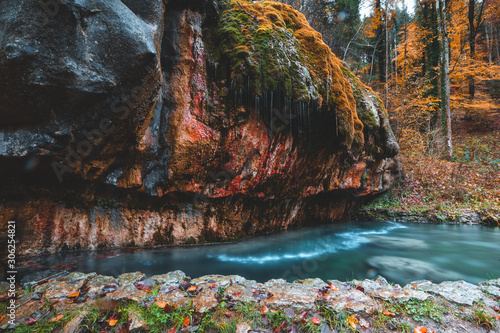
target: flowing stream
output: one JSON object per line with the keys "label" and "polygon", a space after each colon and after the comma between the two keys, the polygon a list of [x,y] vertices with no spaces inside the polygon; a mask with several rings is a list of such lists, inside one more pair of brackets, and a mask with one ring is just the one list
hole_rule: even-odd
{"label": "flowing stream", "polygon": [[390,281],[402,284],[421,279],[429,279],[435,282],[461,279],[474,283],[487,279],[500,278],[500,228],[464,225],[406,224],[390,222],[353,222],[343,224],[306,228],[257,237],[230,244],[206,246],[174,247],[155,249],[86,252],[58,254],[27,261],[19,273],[24,274],[48,268],[61,268],[85,272],[95,272],[105,275],[118,275],[125,272],[141,271],[149,275],[160,274],[180,269],[193,278],[210,274],[239,275],[262,282],[275,278],[283,278],[289,281],[311,277],[343,280],[372,278],[380,273]]}

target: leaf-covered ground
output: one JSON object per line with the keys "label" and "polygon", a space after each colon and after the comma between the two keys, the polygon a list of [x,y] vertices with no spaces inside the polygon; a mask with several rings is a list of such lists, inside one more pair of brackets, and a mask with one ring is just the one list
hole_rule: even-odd
{"label": "leaf-covered ground", "polygon": [[442,158],[438,155],[412,148],[412,146],[403,144],[399,157],[403,167],[403,178],[401,184],[391,192],[386,194],[369,204],[366,208],[380,208],[395,212],[415,212],[440,216],[444,220],[451,219],[465,212],[478,211],[489,224],[500,225],[499,217],[500,213],[500,102],[489,98],[484,98],[487,109],[477,111],[473,106],[481,102],[477,99],[468,110],[456,110],[456,116],[453,122],[453,146],[454,152],[452,161]]}

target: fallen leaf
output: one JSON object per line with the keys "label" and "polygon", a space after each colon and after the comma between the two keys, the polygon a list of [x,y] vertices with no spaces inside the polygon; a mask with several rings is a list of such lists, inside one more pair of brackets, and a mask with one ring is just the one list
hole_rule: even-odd
{"label": "fallen leaf", "polygon": [[381,312],[385,315],[390,316],[392,317],[396,315],[395,314],[391,312],[384,310]]}
{"label": "fallen leaf", "polygon": [[337,287],[333,284],[331,284],[330,288],[334,291],[338,291],[339,290],[338,287]]}
{"label": "fallen leaf", "polygon": [[362,287],[360,283],[356,286],[356,288],[355,289],[359,291],[364,292],[365,291],[363,287]]}
{"label": "fallen leaf", "polygon": [[227,317],[231,317],[233,315],[229,312],[225,312],[225,314]]}
{"label": "fallen leaf", "polygon": [[159,307],[163,309],[166,307],[167,303],[168,302],[162,301],[157,301],[156,303],[158,306]]}
{"label": "fallen leaf", "polygon": [[113,327],[114,326],[115,326],[118,321],[119,320],[115,318],[112,318],[108,319],[108,322],[109,326]]}
{"label": "fallen leaf", "polygon": [[188,288],[188,291],[191,292],[196,290],[196,286],[192,286]]}
{"label": "fallen leaf", "polygon": [[29,302],[24,305],[29,306],[35,303],[32,301],[31,301]]}
{"label": "fallen leaf", "polygon": [[176,331],[177,331],[175,327],[171,328],[168,332],[169,333],[176,333]]}
{"label": "fallen leaf", "polygon": [[211,286],[211,288],[216,288],[217,286],[217,284],[216,283],[212,283]]}
{"label": "fallen leaf", "polygon": [[310,320],[315,324],[320,324],[321,322],[321,320],[319,318],[315,317],[314,317]]}
{"label": "fallen leaf", "polygon": [[3,321],[4,317],[4,316],[3,314],[0,318],[0,322]]}
{"label": "fallen leaf", "polygon": [[302,319],[305,319],[307,315],[307,313],[308,312],[304,311],[302,312],[301,312],[299,316],[301,320]]}
{"label": "fallen leaf", "polygon": [[71,298],[75,298],[79,296],[80,294],[80,292],[78,291],[74,292],[73,292],[67,295],[69,296],[66,297]]}
{"label": "fallen leaf", "polygon": [[413,287],[417,287],[419,285],[415,284],[412,284]]}
{"label": "fallen leaf", "polygon": [[237,292],[233,293],[233,296],[240,296],[241,294],[241,292]]}
{"label": "fallen leaf", "polygon": [[53,318],[49,321],[54,322],[55,322],[60,320],[64,318],[64,316],[65,315],[62,314],[58,315],[59,316]]}
{"label": "fallen leaf", "polygon": [[268,307],[264,305],[261,311],[261,312],[266,313],[270,312],[269,311],[269,308]]}
{"label": "fallen leaf", "polygon": [[190,320],[187,316],[186,318],[184,318],[183,322],[183,326],[188,326],[190,324]]}
{"label": "fallen leaf", "polygon": [[358,322],[358,321],[355,316],[356,315],[351,315],[348,320],[348,324],[355,330],[356,330],[356,325]]}
{"label": "fallen leaf", "polygon": [[414,329],[414,333],[427,333],[428,331],[426,327],[418,326]]}
{"label": "fallen leaf", "polygon": [[30,325],[37,322],[37,319],[30,317],[31,318],[27,318],[24,322],[25,325]]}

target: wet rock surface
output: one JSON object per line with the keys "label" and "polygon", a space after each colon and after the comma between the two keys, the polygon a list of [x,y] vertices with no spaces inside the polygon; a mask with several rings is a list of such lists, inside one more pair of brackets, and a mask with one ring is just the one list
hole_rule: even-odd
{"label": "wet rock surface", "polygon": [[[380,276],[372,280],[342,282],[337,280],[325,281],[318,279],[298,280],[292,283],[279,279],[261,283],[238,276],[210,275],[194,279],[188,277],[180,271],[149,277],[139,272],[123,274],[117,277],[75,273],[42,283],[36,287],[36,291],[18,290],[16,321],[12,327],[5,317],[0,323],[1,329],[25,326],[37,331],[37,325],[55,318],[51,323],[65,332],[80,332],[85,327],[97,327],[106,333],[115,327],[132,332],[147,332],[162,319],[164,331],[213,332],[216,326],[202,326],[209,322],[213,325],[226,325],[233,322],[237,332],[272,332],[279,328],[296,332],[308,332],[312,327],[325,332],[333,332],[351,327],[357,332],[400,332],[404,329],[424,326],[431,332],[480,332],[497,331],[500,327],[500,297],[493,292],[500,286],[498,280],[485,281],[475,285],[462,281],[447,281],[437,284],[424,280],[412,282],[403,287],[388,283],[386,279]],[[97,293],[96,299],[85,298],[77,303],[77,292],[82,294],[109,283],[116,283],[118,288],[105,295]],[[125,313],[128,319],[116,324]],[[0,296],[0,300],[5,300],[5,290]],[[42,300],[36,300],[36,294],[41,294]],[[36,275],[33,280],[41,280]],[[26,277],[25,284],[31,280]],[[160,289],[167,284],[169,288]],[[150,316],[154,312],[155,319]]]}
{"label": "wet rock surface", "polygon": [[[387,191],[399,175],[398,147],[388,121],[388,116],[377,96],[360,82],[327,47],[301,14],[288,5],[274,2],[240,2],[247,12],[255,13],[257,21],[249,26],[241,6],[220,1],[141,1],[141,7],[130,1],[57,2],[48,12],[32,1],[5,0],[0,7],[3,37],[0,43],[0,114],[4,120],[0,125],[0,170],[4,176],[0,184],[4,199],[0,203],[0,230],[5,230],[5,221],[16,220],[20,242],[17,254],[34,255],[70,250],[219,242],[300,225],[305,221],[328,222],[345,218],[363,198]],[[246,37],[252,48],[234,43],[242,39],[224,35],[233,32]],[[265,56],[267,72],[254,72],[260,56]],[[269,34],[269,43],[260,41],[262,28]],[[276,82],[275,86],[265,86],[266,82]]]}

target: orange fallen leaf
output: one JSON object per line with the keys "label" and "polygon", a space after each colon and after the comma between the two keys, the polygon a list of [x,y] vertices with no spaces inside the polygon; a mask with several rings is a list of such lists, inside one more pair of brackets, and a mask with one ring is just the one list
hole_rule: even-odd
{"label": "orange fallen leaf", "polygon": [[331,284],[330,288],[334,291],[338,291],[339,290],[338,287],[337,287],[333,284]]}
{"label": "orange fallen leaf", "polygon": [[31,305],[35,302],[32,301],[29,302],[24,305],[29,306]]}
{"label": "orange fallen leaf", "polygon": [[355,316],[356,315],[351,315],[348,320],[348,324],[355,330],[356,330],[356,325],[358,322],[358,321]]}
{"label": "orange fallen leaf", "polygon": [[190,320],[187,316],[186,318],[184,318],[183,322],[183,326],[188,326],[190,324]]}
{"label": "orange fallen leaf", "polygon": [[0,318],[0,322],[3,321],[4,317],[4,316],[3,314]]}
{"label": "orange fallen leaf", "polygon": [[65,315],[62,314],[58,315],[59,316],[53,318],[49,321],[54,322],[55,322],[60,320],[65,317],[63,316]]}
{"label": "orange fallen leaf", "polygon": [[188,291],[191,292],[196,290],[196,286],[192,286],[188,288]]}
{"label": "orange fallen leaf", "polygon": [[263,306],[262,310],[261,311],[261,312],[266,313],[270,312],[269,311],[269,308],[267,306]]}
{"label": "orange fallen leaf", "polygon": [[156,303],[158,306],[159,307],[163,309],[166,307],[167,303],[168,302],[162,301],[157,301]]}
{"label": "orange fallen leaf", "polygon": [[385,315],[390,316],[392,316],[390,317],[395,316],[395,314],[391,312],[384,310],[381,312]]}
{"label": "orange fallen leaf", "polygon": [[176,331],[177,331],[175,327],[171,328],[168,332],[169,333],[176,333]]}
{"label": "orange fallen leaf", "polygon": [[216,283],[212,283],[211,286],[213,288],[217,287],[217,284]]}
{"label": "orange fallen leaf", "polygon": [[80,293],[78,292],[80,291],[75,291],[77,292],[73,292],[67,295],[69,296],[66,297],[70,298],[73,298],[78,297]]}
{"label": "orange fallen leaf", "polygon": [[233,315],[229,312],[225,312],[225,314],[227,317],[231,317]]}
{"label": "orange fallen leaf", "polygon": [[319,318],[315,317],[310,320],[315,324],[320,324],[321,322],[321,320]]}
{"label": "orange fallen leaf", "polygon": [[114,326],[115,326],[118,321],[119,320],[115,318],[112,318],[108,319],[108,322],[109,326],[113,327]]}
{"label": "orange fallen leaf", "polygon": [[428,331],[426,327],[418,326],[414,329],[414,333],[427,333]]}
{"label": "orange fallen leaf", "polygon": [[413,287],[417,287],[419,285],[415,284],[412,284]]}

